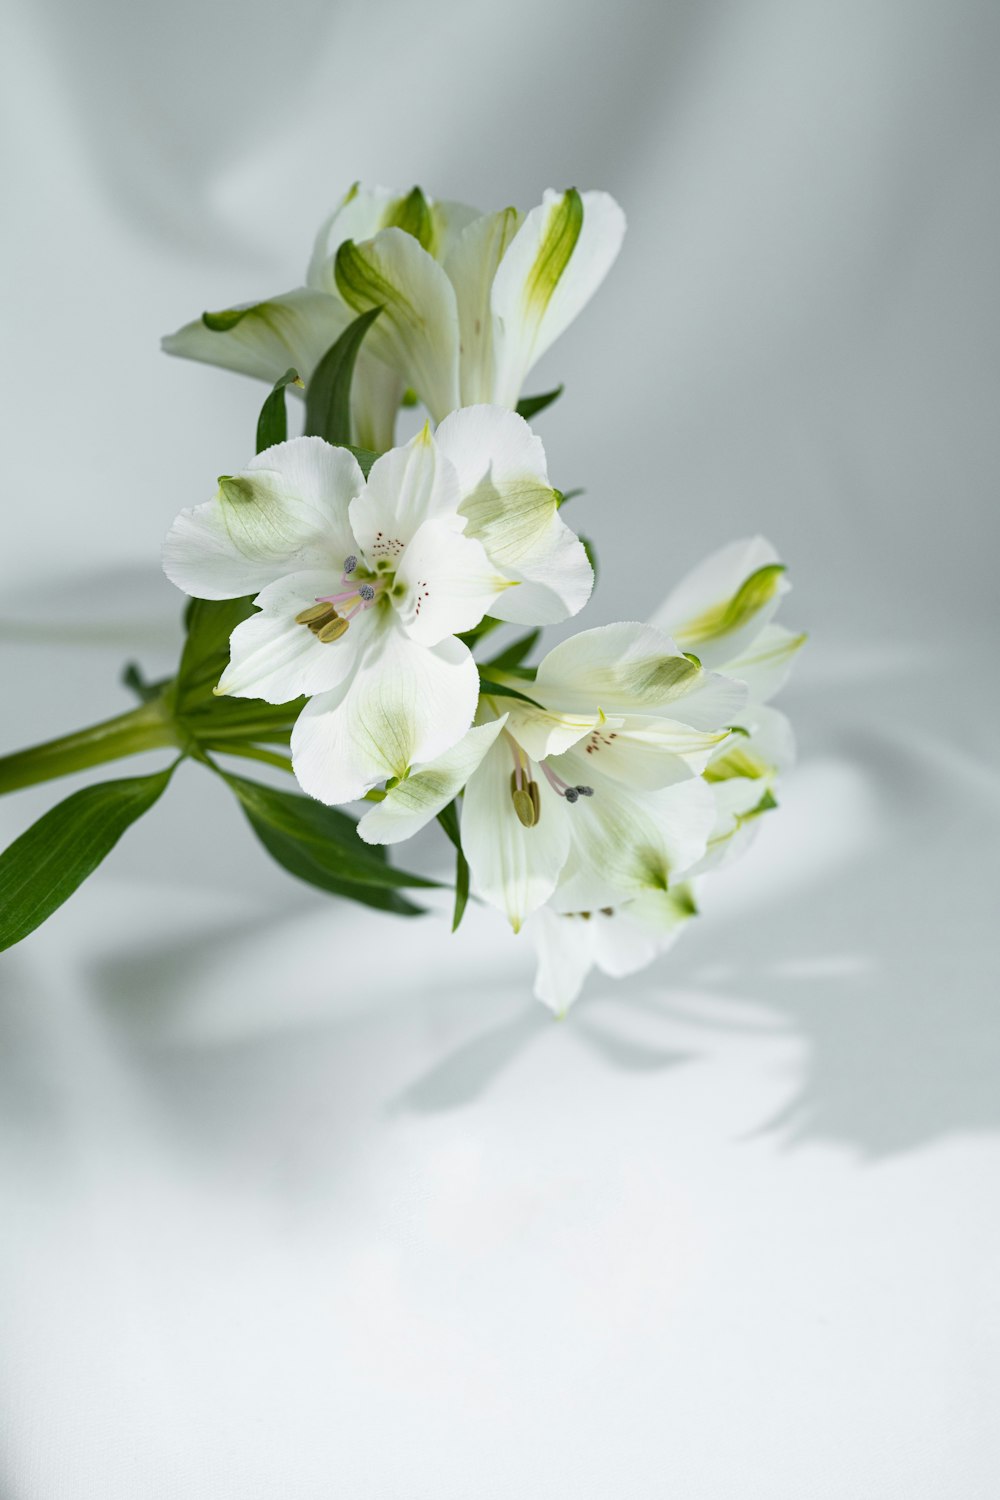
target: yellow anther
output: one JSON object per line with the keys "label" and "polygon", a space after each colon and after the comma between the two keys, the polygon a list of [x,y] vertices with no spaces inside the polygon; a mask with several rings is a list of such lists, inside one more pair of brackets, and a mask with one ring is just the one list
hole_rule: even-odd
{"label": "yellow anther", "polygon": [[328,601],[322,601],[301,611],[295,618],[296,623],[307,625],[322,625],[337,615],[333,606]]}
{"label": "yellow anther", "polygon": [[349,627],[349,621],[338,616],[314,632],[321,643],[329,643],[335,641],[345,634]]}

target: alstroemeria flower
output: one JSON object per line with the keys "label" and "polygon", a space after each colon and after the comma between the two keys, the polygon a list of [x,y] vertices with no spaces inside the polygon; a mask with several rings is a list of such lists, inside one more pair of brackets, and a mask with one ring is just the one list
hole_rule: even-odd
{"label": "alstroemeria flower", "polygon": [[515,408],[528,372],[596,291],[618,254],[626,225],[620,208],[606,193],[546,192],[542,204],[526,215],[512,208],[485,215],[458,203],[435,203],[416,188],[406,196],[354,186],[319,232],[304,288],[244,306],[207,314],[162,341],[166,352],[218,365],[274,382],[291,364],[307,382],[320,358],[354,317],[376,305],[383,309],[359,353],[352,390],[352,423],[357,443],[380,452],[392,444],[396,413],[406,387],[414,388],[437,422],[459,406],[489,403]]}
{"label": "alstroemeria flower", "polygon": [[[567,614],[585,601],[593,578],[582,547],[555,514],[555,499],[544,478],[544,452],[521,418],[506,410],[477,407],[456,414],[433,435],[428,430],[374,462],[367,483],[351,452],[306,436],[260,453],[242,473],[222,479],[215,499],[178,517],[164,547],[167,575],[187,593],[204,598],[238,597],[255,592],[258,611],[232,633],[230,662],[217,691],[276,703],[310,696],[292,734],[294,772],[306,791],[329,804],[353,800],[384,779],[405,776],[412,763],[431,761],[455,745],[471,724],[477,703],[478,674],[470,652],[455,636],[475,626],[487,610],[532,623]],[[506,605],[513,595],[522,595],[519,607]]]}
{"label": "alstroemeria flower", "polygon": [[761,814],[777,805],[773,796],[777,778],[794,760],[794,739],[788,719],[766,703],[785,684],[794,656],[806,639],[772,622],[788,584],[774,547],[761,536],[730,544],[707,558],[682,580],[653,619],[661,628],[669,629],[685,648],[747,686],[748,698],[740,719],[742,733],[716,750],[704,772],[716,803],[716,819],[705,854],[692,873],[701,874],[730,862],[748,847],[758,829]]}
{"label": "alstroemeria flower", "polygon": [[[355,183],[322,227],[317,237],[305,287],[237,307],[208,313],[161,340],[165,352],[218,366],[273,383],[293,366],[306,384],[323,356],[357,314],[336,289],[330,269],[333,255],[344,240],[366,241],[389,226],[410,237],[430,258],[447,256],[461,231],[480,215],[465,205],[429,200],[418,187],[403,195],[378,187],[370,190]],[[370,353],[370,335],[357,357],[351,391],[352,437],[358,445],[381,453],[392,446],[396,415],[407,384],[398,372]]]}
{"label": "alstroemeria flower", "polygon": [[[531,704],[515,697],[484,697],[478,717],[484,729],[503,712],[506,721],[467,780],[462,811],[462,843],[479,894],[505,912],[515,930],[545,902],[557,900],[560,910],[585,911],[669,888],[673,879],[703,857],[715,817],[714,801],[700,774],[744,705],[744,686],[706,671],[679,653],[668,636],[641,624],[620,624],[584,632],[558,645],[541,663],[534,683],[517,683],[535,700]],[[426,797],[411,832],[432,818],[459,790],[453,779],[440,787],[439,798]],[[402,793],[390,789],[383,809]],[[362,832],[380,842],[377,827]]]}
{"label": "alstroemeria flower", "polygon": [[547,905],[539,909],[525,924],[539,955],[533,995],[561,1018],[578,997],[588,973],[595,966],[611,978],[622,978],[641,970],[674,944],[687,921],[698,912],[688,883],[680,883],[665,891],[646,891],[615,906],[577,912],[560,912]]}
{"label": "alstroemeria flower", "polygon": [[546,190],[542,204],[524,216],[512,207],[476,218],[456,236],[450,249],[436,260],[411,236],[389,227],[366,240],[345,237],[329,264],[327,288],[360,313],[378,305],[384,309],[368,336],[368,348],[411,385],[438,421],[459,406],[483,402],[515,407],[529,371],[592,297],[617,257],[625,231],[623,211],[607,193]]}

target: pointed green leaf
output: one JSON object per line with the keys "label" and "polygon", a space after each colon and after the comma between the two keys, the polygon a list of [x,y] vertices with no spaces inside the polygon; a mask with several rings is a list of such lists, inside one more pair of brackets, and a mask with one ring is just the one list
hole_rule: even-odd
{"label": "pointed green leaf", "polygon": [[524,420],[529,420],[555,402],[564,393],[564,385],[560,384],[559,386],[548,392],[534,396],[524,397],[517,403],[516,411]]}
{"label": "pointed green leaf", "polygon": [[580,535],[579,539],[585,551],[587,558],[591,565],[594,576],[594,585],[596,588],[599,572],[597,554],[594,544],[590,538]]}
{"label": "pointed green leaf", "polygon": [[256,450],[258,454],[270,447],[287,441],[287,417],[285,389],[289,384],[303,384],[295,368],[289,368],[275,383],[270,393],[264,402],[259,416],[256,433]]}
{"label": "pointed green leaf", "polygon": [[460,846],[456,853],[455,900],[453,913],[452,928],[453,933],[458,930],[466,909],[469,897],[470,879],[470,871],[468,862]]}
{"label": "pointed green leaf", "polygon": [[586,493],[586,490],[582,487],[578,487],[565,492],[559,491],[555,491],[557,498],[557,508],[560,508],[575,498]]}
{"label": "pointed green leaf", "polygon": [[480,674],[480,692],[487,696],[493,696],[510,697],[527,703],[536,708],[542,707],[536,701],[510,686],[491,679]]}
{"label": "pointed green leaf", "polygon": [[357,461],[366,480],[371,468],[379,455],[373,451],[348,444],[346,445]]}
{"label": "pointed green leaf", "polygon": [[543,633],[538,627],[512,643],[501,653],[484,664],[487,670],[512,671],[519,667],[534,648]]}
{"label": "pointed green leaf", "polygon": [[124,832],[154,804],[169,783],[172,767],[153,775],[106,782],[79,790],[50,810],[0,855],[0,950],[9,948],[31,933],[62,905],[106,857]]}
{"label": "pointed green leaf", "polygon": [[457,850],[461,850],[460,828],[457,807],[457,801],[452,801],[437,814],[437,820],[444,830],[449,839]]}
{"label": "pointed green leaf", "polygon": [[137,662],[128,662],[122,671],[121,680],[124,686],[134,693],[141,703],[145,704],[160,698],[172,679],[161,679],[154,681],[146,680]]}
{"label": "pointed green leaf", "polygon": [[352,437],[350,410],[351,385],[356,358],[366,333],[381,311],[381,307],[372,307],[353,321],[330,348],[319,363],[309,383],[306,396],[305,435],[318,436],[335,445],[349,445]]}
{"label": "pointed green leaf", "polygon": [[398,894],[400,888],[432,888],[440,883],[390,866],[383,848],[367,845],[358,837],[354,818],[299,794],[280,791],[227,773],[221,773],[236,795],[253,830],[273,858],[295,876],[330,893],[403,915],[416,915],[422,910]]}

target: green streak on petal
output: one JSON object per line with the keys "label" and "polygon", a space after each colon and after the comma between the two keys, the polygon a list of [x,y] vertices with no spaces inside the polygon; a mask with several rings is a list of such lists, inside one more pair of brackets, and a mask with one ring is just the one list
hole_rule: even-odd
{"label": "green streak on petal", "polygon": [[220,494],[223,505],[244,505],[254,501],[255,497],[254,486],[251,481],[245,478],[229,476],[220,476],[218,481]]}
{"label": "green streak on petal", "polygon": [[773,773],[774,768],[739,745],[731,749],[724,755],[709,765],[704,772],[704,779],[709,782],[720,782],[738,777],[749,779],[759,779]]}
{"label": "green streak on petal", "polygon": [[394,284],[388,281],[377,272],[366,257],[362,248],[349,239],[338,247],[335,259],[335,279],[338,290],[346,303],[359,313],[377,306],[387,307],[407,322],[415,324],[421,321],[413,307]]}
{"label": "green streak on petal", "polygon": [[744,821],[751,818],[758,816],[766,812],[777,808],[779,805],[769,789],[764,794],[759,803],[746,814],[744,816]]}
{"label": "green streak on petal", "polygon": [[551,214],[537,256],[525,282],[524,300],[527,313],[540,320],[545,311],[572,255],[582,229],[584,213],[581,197],[576,189],[569,189]]}
{"label": "green streak on petal", "polygon": [[758,569],[747,577],[733,596],[722,604],[716,605],[685,625],[677,636],[687,641],[705,641],[719,638],[741,628],[773,598],[785,569],[784,564],[768,564]]}
{"label": "green streak on petal", "polygon": [[419,186],[415,186],[409,194],[393,203],[383,223],[383,227],[397,227],[412,235],[428,253],[435,254],[436,227],[432,210]]}
{"label": "green streak on petal", "polygon": [[668,894],[669,903],[679,917],[692,917],[698,915],[699,911],[691,886],[684,884],[680,884],[671,888]]}

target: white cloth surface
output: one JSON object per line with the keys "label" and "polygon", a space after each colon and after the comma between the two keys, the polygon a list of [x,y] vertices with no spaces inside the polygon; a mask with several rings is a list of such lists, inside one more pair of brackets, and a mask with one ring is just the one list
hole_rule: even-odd
{"label": "white cloth surface", "polygon": [[[41,0],[7,10],[0,66],[5,126],[4,544],[0,556],[1,752],[125,709],[121,660],[170,669],[180,603],[155,564],[170,519],[248,457],[261,390],[248,381],[161,357],[156,339],[198,312],[296,285],[320,219],[355,176],[479,203],[533,205],[546,185],[609,188],[630,214],[627,248],[604,290],[538,369],[534,390],[566,379],[567,396],[539,421],[555,484],[588,486],[574,520],[598,542],[603,574],[586,623],[647,615],[686,566],[731,537],[763,530],[787,557],[795,587],[782,618],[813,636],[783,703],[799,730],[801,760],[750,856],[708,888],[703,917],[657,966],[624,984],[595,979],[563,1025],[530,999],[531,953],[479,909],[453,941],[435,919],[404,923],[326,901],[270,864],[219,787],[193,765],[50,924],[0,960],[0,1491],[7,1500],[607,1500],[991,1500],[1000,1490],[1000,1081],[1000,986],[997,971],[997,293],[1000,10],[976,0],[763,0],[710,4],[323,4],[145,7]],[[79,783],[77,777],[0,801],[3,843]]]}

